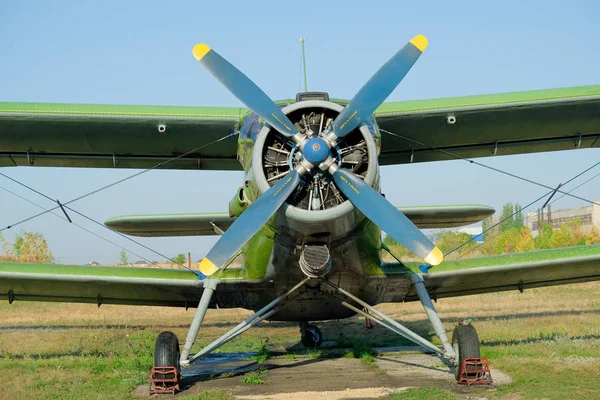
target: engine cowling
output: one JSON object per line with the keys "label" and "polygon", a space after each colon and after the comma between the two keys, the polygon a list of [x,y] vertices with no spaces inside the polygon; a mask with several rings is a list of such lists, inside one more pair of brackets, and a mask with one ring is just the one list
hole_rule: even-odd
{"label": "engine cowling", "polygon": [[[354,207],[337,187],[328,172],[321,171],[318,166],[305,176],[303,181],[280,210],[276,221],[278,229],[287,228],[291,234],[313,235],[326,232],[334,236],[342,235],[352,230],[363,219],[362,214],[356,212]],[[265,124],[258,134],[253,151],[251,172],[261,194],[287,175],[302,158],[301,150],[291,141],[285,138]],[[378,144],[373,136],[378,137],[377,129],[373,119],[372,124],[365,123],[340,140],[332,151],[339,165],[350,170],[362,178],[366,183],[378,189],[379,179],[377,158],[378,154]],[[302,133],[317,136],[326,129],[342,110],[344,106],[328,101],[311,100],[294,103],[281,109]]]}

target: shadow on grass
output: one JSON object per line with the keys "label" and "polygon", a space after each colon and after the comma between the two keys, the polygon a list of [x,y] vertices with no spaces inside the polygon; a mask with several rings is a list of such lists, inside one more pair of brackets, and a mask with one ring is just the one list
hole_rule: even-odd
{"label": "shadow on grass", "polygon": [[450,366],[446,360],[441,357],[437,357],[440,361],[440,363],[444,365],[447,369],[433,368],[435,367],[426,366],[421,364],[417,364],[396,359],[389,358],[378,356],[376,359],[386,361],[419,368],[426,369],[438,372],[444,372],[453,373],[453,367]]}
{"label": "shadow on grass", "polygon": [[[269,363],[260,364],[255,361],[248,361],[248,363],[231,369],[225,368],[220,368],[190,376],[184,376],[181,381],[180,386],[183,392],[198,383],[222,379],[235,378],[240,377],[248,373],[262,369],[263,370],[273,370],[287,368],[295,368],[320,362],[328,357],[320,357],[299,360],[280,365]],[[196,364],[202,364],[201,360]]]}

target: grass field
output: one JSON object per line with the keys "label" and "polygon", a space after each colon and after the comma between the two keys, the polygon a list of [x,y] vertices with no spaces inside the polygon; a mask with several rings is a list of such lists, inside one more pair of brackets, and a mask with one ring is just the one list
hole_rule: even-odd
{"label": "grass field", "polygon": [[[0,398],[22,399],[39,398],[123,399],[132,397],[133,388],[147,382],[156,334],[164,330],[172,330],[181,338],[185,337],[194,310],[140,307],[129,307],[15,302],[11,305],[4,301],[0,306],[0,369],[5,377]],[[488,357],[493,366],[509,374],[514,382],[492,392],[486,391],[484,396],[511,399],[600,399],[600,282],[530,290],[524,293],[510,292],[442,300],[436,305],[449,332],[458,318],[473,317],[482,343],[483,356]],[[359,342],[364,346],[396,345],[406,343],[379,327],[369,331],[365,330],[363,319],[353,318],[347,320],[319,323],[326,338],[344,344]],[[295,324],[263,323],[225,346],[221,351],[258,351],[269,338],[269,346],[282,350],[298,341],[298,329]],[[250,313],[243,310],[209,310],[194,351],[225,332]],[[399,320],[406,321],[409,327],[429,338],[433,335],[419,303],[382,305],[377,307]],[[401,394],[393,394],[390,398],[453,398],[453,393],[437,390],[420,389]],[[213,394],[199,398],[213,398]]]}

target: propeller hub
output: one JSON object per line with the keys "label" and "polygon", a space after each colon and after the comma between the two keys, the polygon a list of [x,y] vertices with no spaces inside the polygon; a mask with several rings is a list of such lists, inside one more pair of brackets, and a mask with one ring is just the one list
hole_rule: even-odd
{"label": "propeller hub", "polygon": [[320,138],[309,138],[303,148],[303,153],[306,160],[312,164],[317,165],[321,163],[327,159],[330,155],[330,151],[329,147],[324,139]]}

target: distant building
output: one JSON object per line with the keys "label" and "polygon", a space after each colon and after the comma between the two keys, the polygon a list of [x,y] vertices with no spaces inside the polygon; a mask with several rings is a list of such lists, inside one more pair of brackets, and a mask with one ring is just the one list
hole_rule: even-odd
{"label": "distant building", "polygon": [[87,264],[85,265],[94,266],[98,266],[101,264],[95,261],[91,261]]}
{"label": "distant building", "polygon": [[539,234],[540,226],[540,220],[551,225],[555,229],[559,227],[562,224],[576,218],[580,219],[581,226],[583,233],[589,233],[594,226],[600,229],[600,206],[593,204],[592,205],[583,207],[569,209],[555,210],[551,210],[549,206],[547,210],[539,210],[535,212],[528,213],[526,217],[525,224],[531,231],[533,236],[535,237]]}
{"label": "distant building", "polygon": [[140,260],[136,261],[133,265],[137,267],[144,267],[148,265],[149,264],[145,261]]}

